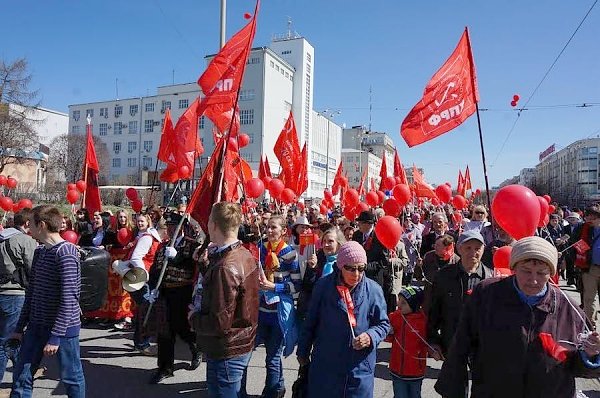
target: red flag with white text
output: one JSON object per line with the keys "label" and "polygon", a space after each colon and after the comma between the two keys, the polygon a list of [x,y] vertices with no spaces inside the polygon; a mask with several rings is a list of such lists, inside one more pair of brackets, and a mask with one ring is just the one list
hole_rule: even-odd
{"label": "red flag with white text", "polygon": [[406,117],[401,126],[401,134],[409,148],[435,138],[457,127],[475,112],[479,98],[477,90],[475,68],[469,38],[468,29],[466,28],[454,51],[444,64],[433,76],[425,88],[422,99],[416,104]]}

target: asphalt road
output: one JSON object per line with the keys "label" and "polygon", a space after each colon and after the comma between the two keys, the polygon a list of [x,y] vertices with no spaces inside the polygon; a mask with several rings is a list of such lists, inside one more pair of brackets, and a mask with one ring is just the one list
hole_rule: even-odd
{"label": "asphalt road", "polygon": [[[86,325],[81,334],[81,356],[86,378],[88,397],[143,397],[147,398],[162,397],[206,397],[205,364],[195,371],[186,370],[191,356],[185,344],[178,342],[176,354],[175,377],[165,380],[161,385],[150,385],[148,382],[156,366],[156,358],[145,356],[132,350],[131,333],[110,330],[94,325]],[[48,369],[35,380],[34,398],[57,397],[66,397],[64,390],[59,384],[56,360],[52,358],[43,363]],[[390,349],[390,344],[383,343],[378,350],[378,357],[375,372],[375,385],[374,398],[393,397],[391,381],[387,368]],[[248,393],[258,398],[262,390],[265,376],[264,364],[265,356],[264,347],[258,347],[254,353],[249,366]],[[429,359],[427,374],[423,384],[422,397],[440,397],[432,388],[442,363]],[[600,379],[577,379],[577,388],[590,398],[600,398]],[[284,360],[284,372],[287,390],[286,397],[291,397],[291,386],[296,377],[298,366],[294,355]],[[12,378],[10,366],[5,375],[0,393],[0,398],[8,396],[9,383]],[[566,290],[571,297],[578,298],[568,287]]]}

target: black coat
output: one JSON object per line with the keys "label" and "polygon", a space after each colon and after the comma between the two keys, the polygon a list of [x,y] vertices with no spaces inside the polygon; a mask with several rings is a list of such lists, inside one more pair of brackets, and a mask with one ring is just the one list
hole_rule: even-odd
{"label": "black coat", "polygon": [[389,251],[377,238],[374,229],[365,243],[363,245],[364,237],[363,232],[357,231],[353,234],[353,240],[362,244],[365,249],[367,257],[367,263],[365,273],[367,277],[377,282],[382,288],[384,295],[390,295],[392,290],[393,284],[392,265],[390,261],[390,255]]}
{"label": "black coat", "polygon": [[[114,245],[117,241],[117,236],[115,232],[109,229],[104,230],[104,235],[100,246],[104,246],[105,248],[109,245]],[[84,247],[92,247],[94,246],[92,241],[97,231],[95,230],[90,233],[86,233],[82,234],[78,242],[79,246]]]}

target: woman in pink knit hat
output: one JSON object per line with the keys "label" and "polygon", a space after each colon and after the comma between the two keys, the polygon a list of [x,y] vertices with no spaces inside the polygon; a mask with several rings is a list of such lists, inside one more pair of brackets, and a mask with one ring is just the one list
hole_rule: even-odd
{"label": "woman in pink knit hat", "polygon": [[338,252],[336,267],[333,273],[319,280],[315,285],[310,305],[304,325],[300,335],[297,352],[298,360],[303,367],[309,365],[308,390],[308,397],[373,397],[374,375],[377,345],[387,336],[390,326],[383,291],[377,283],[364,275],[367,259],[364,248],[357,242],[352,241],[343,244]]}

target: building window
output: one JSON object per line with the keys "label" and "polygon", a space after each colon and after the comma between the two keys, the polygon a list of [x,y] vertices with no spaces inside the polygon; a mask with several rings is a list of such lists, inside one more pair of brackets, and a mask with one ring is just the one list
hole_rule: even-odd
{"label": "building window", "polygon": [[115,153],[119,153],[121,149],[121,142],[114,142],[113,145],[113,150]]}
{"label": "building window", "polygon": [[145,157],[141,160],[143,160],[143,167],[147,168],[151,168],[153,163],[153,159],[150,157]]}
{"label": "building window", "polygon": [[145,112],[153,112],[154,110],[154,103],[146,103],[145,106]]}
{"label": "building window", "polygon": [[80,134],[81,130],[80,131],[80,126],[72,126],[72,134]]}
{"label": "building window", "polygon": [[259,64],[260,62],[260,58],[256,57],[253,57],[248,59],[247,64]]}
{"label": "building window", "polygon": [[171,109],[171,101],[167,101],[163,100],[162,103],[161,108],[161,112],[165,113],[166,109]]}
{"label": "building window", "polygon": [[274,68],[275,64],[274,66],[274,61],[270,61],[269,63],[271,68]]}
{"label": "building window", "polygon": [[128,142],[128,153],[132,153],[137,150],[137,142]]}
{"label": "building window", "polygon": [[127,166],[130,167],[137,167],[137,158],[133,157],[134,158],[128,158],[127,161]]}
{"label": "building window", "polygon": [[138,132],[138,121],[129,121],[129,134],[137,134]]}
{"label": "building window", "polygon": [[312,60],[311,54],[309,53],[307,53],[306,56],[307,62],[309,62],[309,64]]}
{"label": "building window", "polygon": [[121,166],[121,159],[119,158],[113,158],[112,161],[112,167],[115,168],[120,168]]}
{"label": "building window", "polygon": [[87,109],[86,112],[86,117],[89,116],[91,118],[95,117],[94,116],[94,109]]}
{"label": "building window", "polygon": [[121,135],[122,133],[122,123],[120,122],[115,122],[113,126],[113,134],[116,135]]}
{"label": "building window", "polygon": [[279,65],[275,65],[275,69],[278,73],[280,70],[280,69]]}
{"label": "building window", "polygon": [[286,71],[285,74],[286,79],[289,79],[290,75],[289,76],[289,72]]}
{"label": "building window", "polygon": [[114,110],[114,114],[115,118],[117,118],[122,115],[123,111],[123,107],[120,105],[115,105]]}
{"label": "building window", "polygon": [[240,93],[239,100],[242,101],[251,100],[255,98],[255,90],[253,89],[249,89],[247,90],[241,90]]}
{"label": "building window", "polygon": [[290,50],[284,50],[286,51],[282,51],[281,54],[284,55],[291,54],[292,51]]}
{"label": "building window", "polygon": [[254,133],[247,133],[247,136],[248,134],[250,140],[249,141],[250,144],[254,143]]}
{"label": "building window", "polygon": [[135,116],[138,113],[139,107],[136,103],[136,105],[130,105],[130,107],[129,112],[131,116]]}
{"label": "building window", "polygon": [[99,135],[101,136],[105,136],[107,135],[108,125],[107,123],[100,123],[99,126]]}
{"label": "building window", "polygon": [[240,124],[242,125],[246,125],[253,124],[254,120],[254,112],[253,108],[248,110],[240,110]]}
{"label": "building window", "polygon": [[108,108],[106,107],[102,108],[100,108],[100,117],[103,117],[108,118]]}
{"label": "building window", "polygon": [[152,133],[154,130],[154,120],[145,120],[144,123],[144,132],[147,133]]}
{"label": "building window", "polygon": [[145,152],[150,152],[152,149],[153,145],[153,141],[144,141],[143,143],[143,147]]}
{"label": "building window", "polygon": [[78,110],[75,111],[74,110],[72,116],[75,121],[79,121],[80,117],[80,111]]}
{"label": "building window", "polygon": [[199,129],[204,129],[205,125],[205,116],[203,116],[200,118],[199,125]]}
{"label": "building window", "polygon": [[180,99],[178,103],[178,108],[181,109],[187,109],[189,105],[189,100],[187,99]]}

